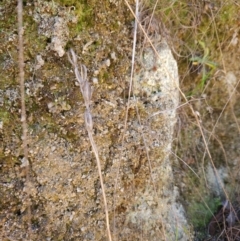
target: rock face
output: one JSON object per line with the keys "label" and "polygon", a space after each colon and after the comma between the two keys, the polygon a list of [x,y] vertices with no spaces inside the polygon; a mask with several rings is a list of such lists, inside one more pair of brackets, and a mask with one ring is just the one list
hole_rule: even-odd
{"label": "rock face", "polygon": [[[109,209],[111,230],[115,240],[170,240],[191,240],[190,236],[186,231],[188,227],[181,204],[177,203],[178,191],[174,184],[170,158],[171,146],[173,135],[173,128],[176,121],[176,109],[178,105],[178,75],[176,63],[167,44],[163,42],[156,47],[156,53],[150,48],[143,49],[142,66],[134,79],[134,98],[130,98],[129,115],[126,128],[124,128],[124,121],[126,106],[121,95],[122,91],[118,89],[108,92],[107,99],[98,99],[98,104],[92,104],[95,138],[100,156]],[[33,210],[34,220],[36,226],[32,234],[32,240],[47,239],[52,240],[106,240],[106,233],[103,202],[96,165],[83,120],[83,102],[72,108],[66,121],[76,124],[78,129],[78,147],[56,134],[46,132],[44,137],[32,136],[30,153],[33,159],[32,166],[35,178],[32,182],[32,197],[36,210]],[[15,232],[22,237],[26,237],[23,232],[24,228],[19,225]],[[22,205],[22,213],[26,209],[27,205]],[[119,137],[124,136],[123,142]]]}
{"label": "rock face", "polygon": [[[0,127],[4,142],[1,148],[3,159],[1,163],[1,201],[0,218],[1,240],[107,240],[104,209],[97,168],[84,122],[84,104],[78,87],[74,86],[74,75],[65,53],[65,47],[71,33],[64,15],[73,8],[61,10],[55,2],[37,1],[29,7],[29,12],[37,23],[37,30],[26,37],[26,49],[30,49],[26,66],[26,92],[28,96],[29,156],[31,163],[30,183],[26,183],[22,156],[20,124],[18,120],[20,99],[17,91],[6,86],[0,99],[0,104],[5,104],[6,118],[0,122]],[[144,48],[142,54],[139,58],[141,64],[135,72],[133,94],[129,99],[130,106],[126,126],[125,121],[127,100],[126,96],[129,79],[126,75],[126,69],[129,69],[129,55],[125,54],[131,43],[129,29],[129,13],[119,10],[120,6],[123,11],[126,6],[120,1],[117,7],[110,5],[106,14],[106,6],[97,1],[92,4],[96,24],[88,34],[84,33],[79,38],[72,34],[76,51],[90,71],[94,86],[91,107],[93,119],[94,138],[98,147],[107,199],[113,240],[126,241],[146,240],[153,241],[191,240],[182,206],[176,202],[178,191],[174,184],[170,158],[173,129],[176,119],[176,109],[179,102],[177,65],[167,44],[163,41],[155,44],[155,51],[149,47]],[[12,64],[7,65],[1,69],[11,79],[15,79],[15,70],[10,72]],[[31,203],[26,200],[26,190],[31,190]],[[113,16],[120,19],[116,21],[107,21]],[[41,41],[40,35],[45,36],[45,42]],[[18,42],[13,42],[13,52]],[[31,217],[27,212],[30,205]]]}
{"label": "rock face", "polygon": [[147,233],[148,240],[190,240],[189,235],[183,232],[187,229],[187,224],[182,206],[175,201],[178,195],[177,187],[174,187],[172,170],[170,158],[172,139],[173,141],[173,129],[176,122],[176,110],[179,104],[178,73],[177,65],[167,44],[163,41],[156,46],[155,50],[150,47],[145,48],[141,57],[143,66],[139,73],[135,75],[134,82],[134,93],[136,97],[136,106],[140,106],[145,109],[147,115],[141,118],[141,124],[139,126],[143,140],[144,138],[145,150],[150,154],[148,160],[149,170],[146,170],[148,178],[145,181],[145,187],[135,191],[135,199],[132,203],[132,210],[128,212],[128,221]]}
{"label": "rock face", "polygon": [[48,2],[40,1],[36,1],[34,10],[33,14],[33,18],[38,24],[38,31],[39,35],[42,35],[48,38],[49,43],[46,48],[49,51],[53,51],[57,53],[60,58],[65,54],[65,47],[69,38],[69,32],[68,25],[73,19],[70,20],[69,17],[70,15],[68,10],[61,8],[53,2],[51,6]]}

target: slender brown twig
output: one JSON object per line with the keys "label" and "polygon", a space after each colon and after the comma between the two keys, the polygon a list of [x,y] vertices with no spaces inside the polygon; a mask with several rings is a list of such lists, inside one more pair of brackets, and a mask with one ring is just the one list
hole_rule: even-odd
{"label": "slender brown twig", "polygon": [[18,54],[19,76],[20,92],[21,98],[21,111],[22,133],[22,141],[23,145],[24,159],[22,162],[22,167],[25,168],[26,174],[26,181],[25,185],[27,186],[26,191],[27,195],[26,200],[27,198],[27,207],[28,225],[28,229],[30,237],[31,235],[31,213],[30,198],[29,185],[30,181],[28,153],[28,133],[27,118],[26,114],[25,97],[24,76],[24,64],[23,43],[23,9],[22,0],[18,0],[18,32]]}

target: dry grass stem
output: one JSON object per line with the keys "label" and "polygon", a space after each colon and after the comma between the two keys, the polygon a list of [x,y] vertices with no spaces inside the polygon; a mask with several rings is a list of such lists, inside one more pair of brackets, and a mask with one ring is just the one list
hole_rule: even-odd
{"label": "dry grass stem", "polygon": [[102,192],[105,210],[106,222],[108,237],[109,241],[113,241],[112,240],[110,228],[108,211],[107,200],[105,192],[104,184],[102,175],[100,159],[99,156],[97,146],[94,140],[93,135],[93,122],[91,113],[90,108],[91,97],[92,95],[91,87],[87,79],[87,69],[85,65],[80,65],[80,74],[78,68],[77,57],[74,51],[71,49],[69,54],[68,55],[69,60],[73,66],[76,77],[78,82],[80,86],[80,89],[84,99],[86,109],[84,115],[85,119],[85,123],[89,138],[93,151],[95,155],[100,181]]}
{"label": "dry grass stem", "polygon": [[22,133],[22,139],[23,145],[24,159],[22,160],[23,164],[22,166],[26,171],[26,184],[25,182],[26,190],[27,214],[29,239],[31,239],[31,207],[30,192],[29,188],[30,184],[30,172],[28,156],[28,133],[27,118],[26,114],[25,97],[24,75],[24,58],[23,49],[24,51],[23,44],[23,7],[22,0],[18,0],[18,5],[17,9],[18,13],[18,54],[19,76],[20,92],[21,98],[21,111]]}

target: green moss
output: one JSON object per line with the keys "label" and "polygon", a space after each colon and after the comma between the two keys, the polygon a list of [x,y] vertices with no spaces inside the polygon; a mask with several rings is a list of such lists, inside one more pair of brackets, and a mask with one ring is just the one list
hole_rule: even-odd
{"label": "green moss", "polygon": [[38,34],[38,24],[34,21],[33,21],[32,17],[28,16],[26,16],[24,20],[25,22],[24,24],[26,29],[24,33],[24,43],[27,44],[28,48],[25,49],[25,61],[27,60],[31,60],[35,58],[37,53],[39,53],[43,51],[46,47],[47,43],[47,39],[45,36],[41,35]]}
{"label": "green moss", "polygon": [[[61,5],[67,7],[74,9],[74,13],[75,15],[78,19],[77,24],[75,24],[72,26],[69,27],[72,28],[70,32],[77,33],[88,26],[91,26],[92,24],[92,9],[90,5],[88,5],[86,1],[82,0],[83,1],[75,0],[54,0],[57,2]],[[75,32],[74,30],[75,28]]]}
{"label": "green moss", "polygon": [[10,121],[10,116],[9,112],[4,110],[0,110],[0,121],[2,121],[4,126],[4,124],[8,124]]}
{"label": "green moss", "polygon": [[217,18],[218,18],[217,20],[223,24],[227,24],[231,26],[231,23],[236,20],[234,19],[237,18],[239,16],[238,13],[238,9],[235,4],[230,3],[226,3],[221,9],[221,10],[218,15]]}
{"label": "green moss", "polygon": [[189,220],[193,225],[195,229],[198,233],[199,238],[201,237],[199,236],[204,236],[204,233],[211,218],[221,205],[221,201],[220,198],[218,198],[206,197],[206,198],[201,201],[202,202],[196,201],[192,201],[189,206],[188,209],[188,214]]}

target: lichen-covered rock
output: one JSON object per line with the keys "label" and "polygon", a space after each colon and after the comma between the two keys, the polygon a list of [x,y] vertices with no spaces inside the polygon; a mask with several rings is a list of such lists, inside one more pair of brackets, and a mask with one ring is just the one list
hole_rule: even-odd
{"label": "lichen-covered rock", "polygon": [[141,105],[147,113],[146,117],[141,118],[141,131],[145,143],[145,147],[151,154],[149,160],[149,178],[145,182],[145,188],[135,190],[135,199],[132,203],[132,207],[128,212],[128,222],[148,233],[149,240],[190,240],[189,233],[186,233],[187,227],[187,222],[184,213],[183,207],[176,200],[179,194],[176,187],[174,187],[174,183],[170,158],[171,147],[173,139],[173,129],[176,122],[176,112],[179,102],[179,89],[178,70],[176,62],[173,57],[171,51],[166,42],[163,41],[157,45],[154,51],[151,46],[144,49],[142,59],[142,69],[134,76],[134,93],[137,100],[136,104]]}
{"label": "lichen-covered rock", "polygon": [[56,52],[60,58],[66,53],[64,49],[68,40],[69,34],[68,23],[73,20],[70,17],[70,11],[66,11],[66,9],[60,7],[57,3],[51,2],[41,1],[35,2],[35,7],[33,15],[34,20],[38,23],[38,33],[50,39],[50,43],[48,44],[47,48]]}
{"label": "lichen-covered rock", "polygon": [[[94,20],[93,27],[79,33],[73,25],[75,39],[69,39],[68,23],[74,19],[71,15],[72,8],[53,1],[38,0],[27,4],[31,20],[25,26],[25,57],[25,78],[27,117],[29,133],[29,152],[30,180],[26,182],[26,172],[24,168],[29,165],[23,157],[19,112],[20,100],[18,88],[8,82],[0,94],[0,105],[5,112],[1,112],[0,129],[4,141],[0,148],[3,159],[1,163],[1,205],[0,240],[107,240],[104,208],[98,173],[95,160],[84,123],[84,104],[78,86],[74,85],[75,77],[64,51],[67,41],[71,41],[79,57],[89,70],[89,79],[94,85],[91,107],[94,138],[98,148],[109,210],[110,226],[114,240],[159,240],[188,240],[188,236],[182,231],[188,229],[181,205],[175,201],[179,191],[174,187],[173,176],[169,156],[171,147],[173,128],[176,121],[176,108],[178,104],[178,83],[177,66],[166,43],[159,43],[156,47],[157,53],[148,47],[144,49],[140,67],[135,74],[134,83],[134,97],[130,98],[127,126],[125,126],[126,105],[127,101],[126,95],[129,82],[129,72],[132,40],[130,36],[132,18],[123,1],[105,1],[106,5],[98,1],[89,1],[91,16]],[[5,76],[16,78],[16,69],[12,69],[17,60],[16,49],[17,43],[13,38],[10,49],[4,45],[12,54],[4,54],[4,62],[0,67]],[[2,33],[5,37],[4,44],[8,38],[8,25]],[[30,190],[30,203],[26,192]],[[1,20],[6,19],[5,15],[0,16]],[[31,16],[37,23],[33,24]],[[6,14],[10,11],[5,7]],[[11,32],[16,32],[13,26]],[[31,210],[30,216],[27,209]]]}

